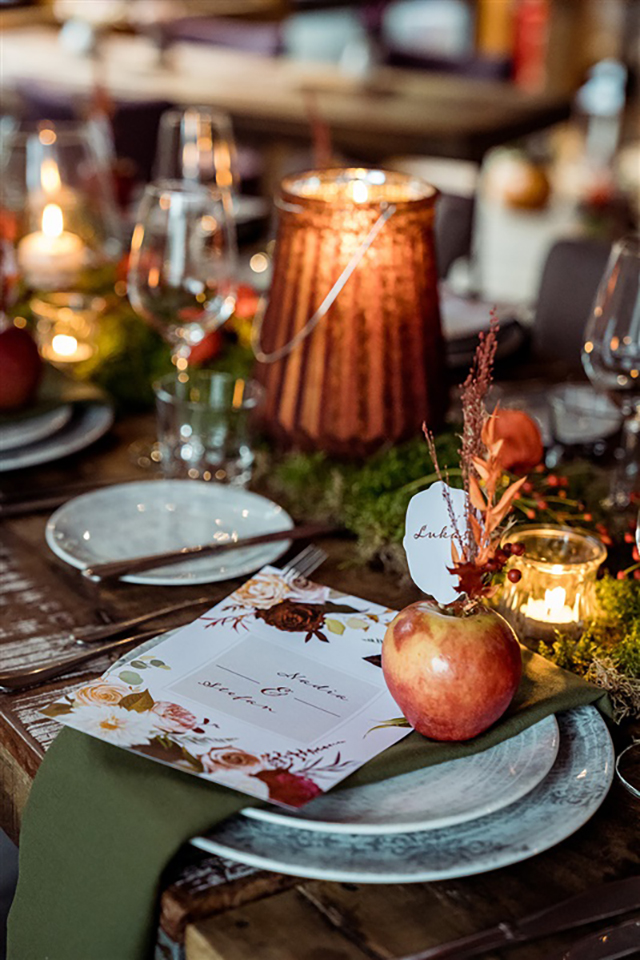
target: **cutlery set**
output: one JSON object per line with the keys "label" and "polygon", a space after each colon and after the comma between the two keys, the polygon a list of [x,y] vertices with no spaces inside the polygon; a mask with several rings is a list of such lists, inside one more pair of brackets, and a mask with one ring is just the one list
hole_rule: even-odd
{"label": "cutlery set", "polygon": [[[75,630],[70,637],[85,648],[82,652],[39,665],[26,670],[0,672],[0,689],[11,691],[26,689],[43,683],[62,675],[103,654],[120,648],[124,649],[152,638],[163,630],[156,628],[113,639],[109,639],[132,628],[173,613],[201,606],[211,605],[215,602],[210,596],[173,604],[135,617],[109,624],[92,626]],[[283,571],[287,575],[308,576],[323,563],[327,556],[326,552],[320,548],[310,545],[282,567]],[[284,531],[288,539],[297,539],[292,534],[298,531]]]}
{"label": "cutlery set", "polygon": [[[497,948],[506,948],[640,909],[640,875],[606,884],[577,895],[515,921],[502,923],[492,928],[404,957],[399,960],[466,960]],[[608,960],[640,953],[640,920],[633,920],[585,938],[552,960]],[[620,949],[628,952],[609,952]],[[602,948],[603,952],[596,952],[596,948]]]}

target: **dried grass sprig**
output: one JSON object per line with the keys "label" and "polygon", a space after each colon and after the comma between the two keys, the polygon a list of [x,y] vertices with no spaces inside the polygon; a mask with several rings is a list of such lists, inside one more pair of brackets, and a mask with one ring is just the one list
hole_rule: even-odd
{"label": "dried grass sprig", "polygon": [[[496,414],[487,415],[486,398],[491,385],[499,325],[496,315],[492,310],[489,331],[481,334],[469,374],[461,388],[463,423],[460,452],[461,471],[466,498],[465,531],[460,531],[448,486],[444,486],[443,493],[454,534],[452,538],[452,572],[458,576],[457,590],[473,603],[493,593],[492,579],[504,566],[511,555],[521,556],[524,551],[521,544],[500,545],[505,529],[505,522],[514,502],[527,478],[523,477],[502,490],[501,483],[504,471],[499,456],[503,441],[497,438],[495,430]],[[448,479],[439,466],[433,435],[423,426],[431,458],[438,477],[446,484]],[[519,571],[511,569],[508,576],[514,583],[521,577]]]}

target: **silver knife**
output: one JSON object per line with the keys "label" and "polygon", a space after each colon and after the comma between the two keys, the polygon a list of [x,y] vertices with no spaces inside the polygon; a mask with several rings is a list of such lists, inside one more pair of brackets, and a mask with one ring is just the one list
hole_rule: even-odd
{"label": "silver knife", "polygon": [[560,960],[618,960],[623,957],[640,956],[640,919],[626,921],[619,925],[607,928],[596,934],[591,934],[581,939],[561,955]]}
{"label": "silver knife", "polygon": [[640,908],[640,876],[605,884],[588,890],[516,921],[502,923],[486,930],[404,957],[399,960],[464,960],[491,949],[508,946],[543,937]]}

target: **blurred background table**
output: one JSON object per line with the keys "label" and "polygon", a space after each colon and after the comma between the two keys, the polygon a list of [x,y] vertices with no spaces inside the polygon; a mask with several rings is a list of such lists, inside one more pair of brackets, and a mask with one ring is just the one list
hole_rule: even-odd
{"label": "blurred background table", "polygon": [[[160,63],[154,43],[142,36],[111,35],[101,46],[101,74],[113,98],[127,100],[162,99],[179,104],[207,104],[230,113],[237,134],[264,142],[283,141],[309,144],[310,138],[308,95],[313,95],[320,115],[330,128],[335,146],[356,156],[376,161],[389,154],[389,144],[395,153],[425,153],[463,159],[480,160],[489,148],[565,119],[570,113],[570,96],[563,94],[528,94],[507,83],[390,67],[380,67],[364,79],[349,77],[335,64],[306,62],[190,43],[177,43],[170,49],[170,67]],[[19,90],[21,81],[46,83],[48,90],[89,97],[96,77],[91,58],[72,55],[59,41],[58,30],[39,27],[12,30],[3,42],[3,86],[6,93]]]}

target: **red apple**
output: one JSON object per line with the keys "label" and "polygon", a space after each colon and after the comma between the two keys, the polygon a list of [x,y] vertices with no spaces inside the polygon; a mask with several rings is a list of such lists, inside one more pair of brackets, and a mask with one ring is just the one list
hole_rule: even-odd
{"label": "red apple", "polygon": [[24,329],[10,325],[0,330],[0,410],[9,410],[22,407],[34,398],[42,373],[42,362],[36,344],[30,334]]}
{"label": "red apple", "polygon": [[518,687],[522,670],[520,648],[514,631],[498,613],[482,606],[465,615],[457,603],[445,609],[429,599],[412,604],[401,611],[387,627],[382,649],[382,667],[389,691],[412,727],[425,736],[436,740],[463,741],[478,735],[494,723],[508,707]]}

